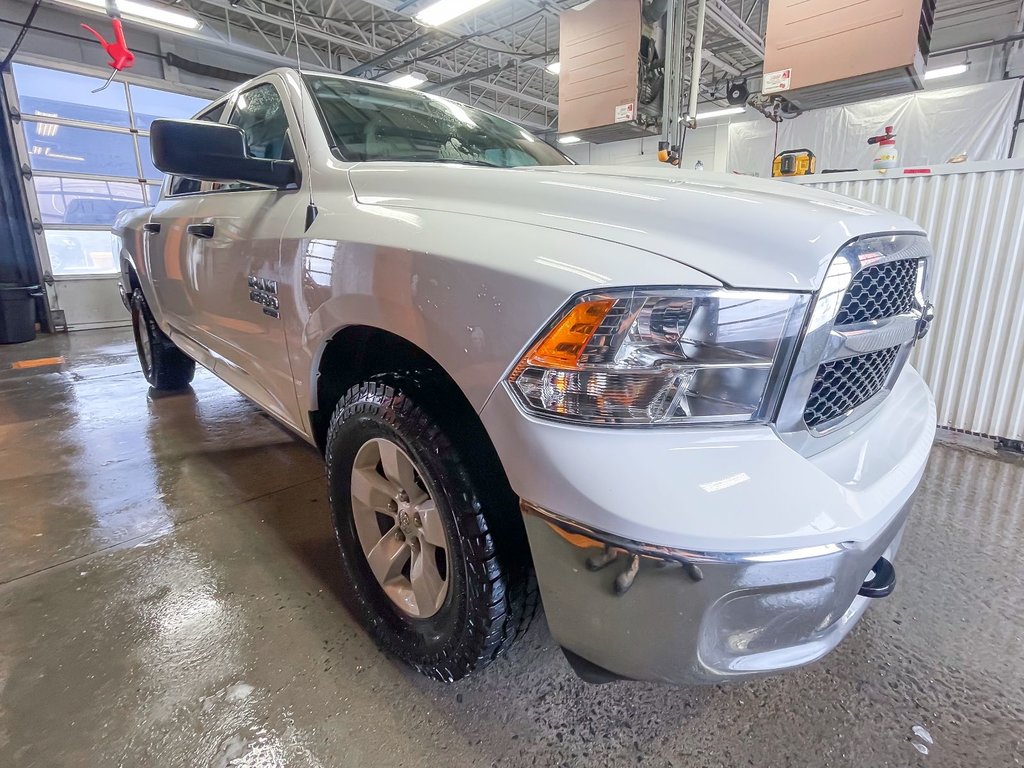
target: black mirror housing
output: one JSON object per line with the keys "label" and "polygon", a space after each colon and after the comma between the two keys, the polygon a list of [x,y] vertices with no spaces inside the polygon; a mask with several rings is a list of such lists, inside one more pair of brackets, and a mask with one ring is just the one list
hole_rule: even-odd
{"label": "black mirror housing", "polygon": [[236,181],[283,189],[296,183],[298,177],[296,163],[290,160],[270,160],[251,157],[248,153],[243,131],[237,127],[207,121],[158,119],[153,121],[150,131],[151,152],[154,164],[160,171],[172,175],[208,181]]}

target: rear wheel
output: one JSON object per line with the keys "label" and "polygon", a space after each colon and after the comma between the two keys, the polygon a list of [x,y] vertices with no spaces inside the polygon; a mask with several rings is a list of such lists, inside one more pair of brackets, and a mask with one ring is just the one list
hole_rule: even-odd
{"label": "rear wheel", "polygon": [[457,445],[450,435],[464,433],[446,428],[433,392],[410,379],[392,378],[353,386],[338,405],[332,417],[327,440],[327,467],[332,509],[347,585],[343,601],[380,646],[430,677],[454,681],[492,662],[525,630],[537,607],[536,585],[517,510],[499,490],[491,475],[482,472],[472,445]]}
{"label": "rear wheel", "polygon": [[164,391],[181,390],[188,386],[194,377],[195,362],[186,356],[160,329],[152,315],[140,288],[135,288],[130,299],[132,323],[137,352],[142,370],[146,379],[154,389]]}

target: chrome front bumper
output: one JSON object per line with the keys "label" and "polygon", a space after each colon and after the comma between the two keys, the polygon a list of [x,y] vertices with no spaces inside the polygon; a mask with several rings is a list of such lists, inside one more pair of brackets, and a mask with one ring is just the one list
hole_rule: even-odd
{"label": "chrome front bumper", "polygon": [[568,651],[616,677],[677,683],[716,683],[776,672],[814,662],[836,647],[867,608],[870,598],[858,594],[879,558],[891,560],[897,550],[912,499],[870,540],[755,553],[707,553],[644,545],[590,530],[524,501],[521,505],[542,593],[546,616],[554,638]]}

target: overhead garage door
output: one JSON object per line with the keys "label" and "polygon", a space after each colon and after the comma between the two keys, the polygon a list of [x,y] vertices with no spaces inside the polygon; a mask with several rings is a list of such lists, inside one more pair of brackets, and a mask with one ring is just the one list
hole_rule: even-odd
{"label": "overhead garage door", "polygon": [[118,211],[149,204],[156,196],[162,176],[150,160],[148,128],[155,117],[188,117],[202,109],[206,99],[120,82],[94,94],[104,83],[97,77],[16,63],[7,84],[13,105],[20,114],[21,130],[16,134],[38,246],[51,309],[62,312],[69,330],[128,324],[129,318],[117,296],[118,269],[109,231]]}

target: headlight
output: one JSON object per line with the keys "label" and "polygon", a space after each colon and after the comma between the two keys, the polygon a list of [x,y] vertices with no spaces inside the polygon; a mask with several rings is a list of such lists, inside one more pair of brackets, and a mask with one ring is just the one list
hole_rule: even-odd
{"label": "headlight", "polygon": [[506,383],[529,411],[576,422],[633,425],[670,425],[700,422],[749,422],[770,420],[782,387],[777,372],[787,368],[807,309],[809,294],[700,288],[611,290],[581,295],[568,304],[514,368]]}

